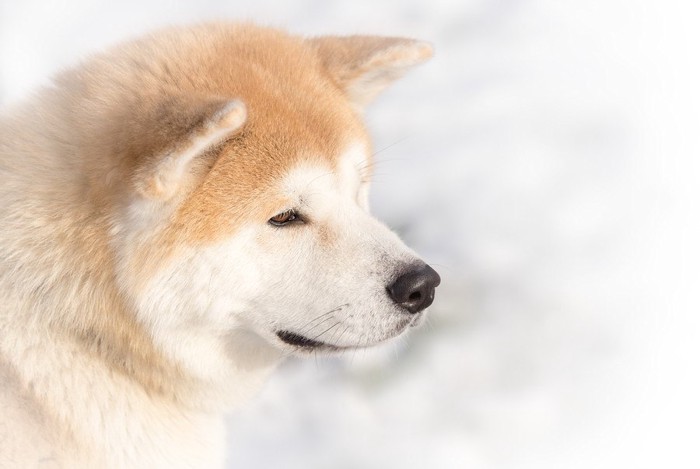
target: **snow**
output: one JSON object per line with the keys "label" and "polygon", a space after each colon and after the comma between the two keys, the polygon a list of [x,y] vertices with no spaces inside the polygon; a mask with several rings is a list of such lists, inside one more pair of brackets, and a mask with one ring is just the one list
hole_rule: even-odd
{"label": "snow", "polygon": [[661,2],[509,0],[394,0],[382,2],[275,1],[200,1],[45,2],[0,0],[0,104],[14,103],[56,71],[95,49],[160,25],[215,19],[251,19],[306,34],[370,33],[413,36],[435,42],[436,59],[388,90],[369,110],[367,119],[375,137],[378,163],[372,199],[374,211],[432,263],[444,277],[428,324],[392,345],[343,357],[286,362],[269,382],[260,396],[230,418],[230,467],[339,468],[539,468],[700,467],[696,444],[700,411],[698,281],[700,225],[698,221],[698,90],[696,6],[678,1]]}

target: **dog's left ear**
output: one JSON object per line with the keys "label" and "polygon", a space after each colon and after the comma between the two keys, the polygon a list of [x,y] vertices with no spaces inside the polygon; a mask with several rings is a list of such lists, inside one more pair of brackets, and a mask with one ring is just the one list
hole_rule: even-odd
{"label": "dog's left ear", "polygon": [[307,40],[317,51],[322,63],[333,79],[345,92],[349,98],[361,110],[380,92],[392,82],[400,77],[409,69],[428,60],[433,54],[433,47],[425,42],[404,38],[369,36],[347,36],[343,37],[323,36]]}
{"label": "dog's left ear", "polygon": [[167,149],[149,157],[139,165],[134,176],[135,188],[141,196],[151,199],[166,200],[172,197],[183,185],[189,174],[194,161],[211,148],[217,145],[228,136],[238,131],[246,121],[247,114],[245,105],[240,100],[225,100],[215,99],[184,107],[177,99],[162,108],[159,114],[159,122],[153,123],[158,130],[153,133],[166,135],[170,141]]}

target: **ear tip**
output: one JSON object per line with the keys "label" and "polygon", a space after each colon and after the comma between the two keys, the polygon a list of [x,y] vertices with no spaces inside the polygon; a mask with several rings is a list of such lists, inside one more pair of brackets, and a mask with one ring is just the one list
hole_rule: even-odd
{"label": "ear tip", "polygon": [[425,41],[417,41],[416,45],[419,50],[422,57],[427,60],[433,57],[435,53],[435,49],[432,43]]}
{"label": "ear tip", "polygon": [[416,64],[424,62],[428,60],[434,56],[434,46],[429,42],[421,40],[411,40],[410,44],[411,54],[411,58]]}
{"label": "ear tip", "polygon": [[396,38],[394,44],[374,55],[372,62],[390,64],[395,67],[404,68],[409,68],[423,63],[430,59],[434,53],[434,49],[432,44],[426,41],[404,38]]}
{"label": "ear tip", "polygon": [[239,127],[244,123],[247,118],[247,108],[241,100],[234,99],[227,102],[217,111],[212,120],[216,122],[219,126],[234,129]]}

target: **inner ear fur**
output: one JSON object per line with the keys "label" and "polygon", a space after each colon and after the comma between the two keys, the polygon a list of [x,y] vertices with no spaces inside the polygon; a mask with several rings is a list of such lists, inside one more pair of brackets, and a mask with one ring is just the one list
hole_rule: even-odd
{"label": "inner ear fur", "polygon": [[146,156],[135,171],[133,180],[136,191],[143,197],[154,199],[167,200],[174,196],[186,182],[196,159],[239,130],[245,123],[247,114],[245,105],[240,100],[207,99],[196,102],[174,99],[163,102],[150,125],[154,126],[153,133],[161,138],[165,137],[167,141],[164,148]]}
{"label": "inner ear fur", "polygon": [[426,42],[406,38],[371,36],[323,36],[307,40],[316,49],[322,63],[333,79],[345,92],[354,105],[361,109],[374,99],[376,95],[411,68],[428,60],[433,54],[433,47]]}

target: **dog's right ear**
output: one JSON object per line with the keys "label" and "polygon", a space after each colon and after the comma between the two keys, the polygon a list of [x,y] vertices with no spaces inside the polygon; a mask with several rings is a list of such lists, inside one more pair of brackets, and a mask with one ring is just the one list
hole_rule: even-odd
{"label": "dog's right ear", "polygon": [[425,42],[406,38],[371,36],[321,36],[307,40],[309,44],[315,49],[324,67],[336,83],[345,93],[358,110],[362,110],[381,91],[411,68],[428,60],[433,54],[433,47]]}
{"label": "dog's right ear", "polygon": [[158,150],[139,163],[134,174],[133,183],[137,192],[145,198],[157,200],[167,200],[174,196],[192,174],[195,160],[240,129],[246,121],[247,114],[245,105],[241,101],[220,99],[201,102],[195,105],[191,103],[185,108],[177,101],[163,103],[149,124],[157,129],[157,138],[167,140],[161,146],[165,148]]}

